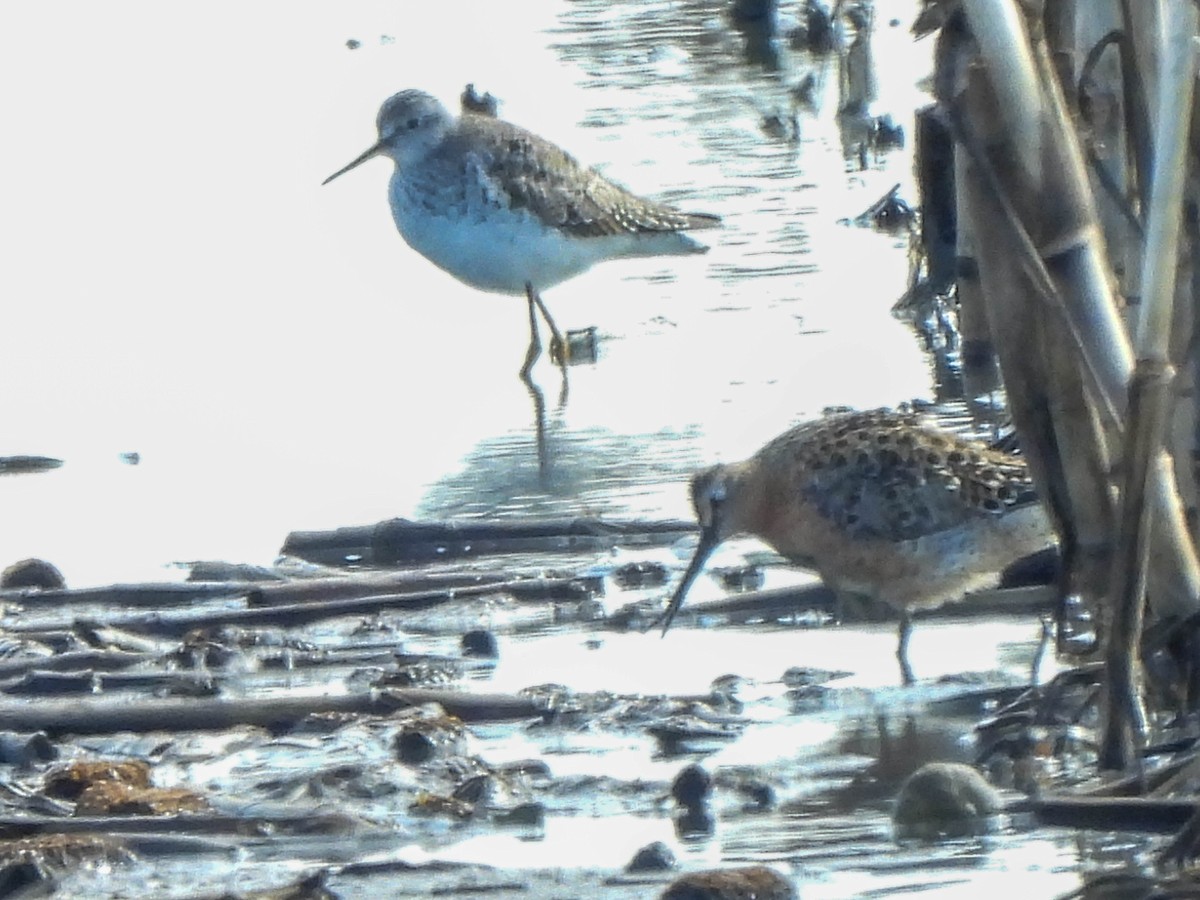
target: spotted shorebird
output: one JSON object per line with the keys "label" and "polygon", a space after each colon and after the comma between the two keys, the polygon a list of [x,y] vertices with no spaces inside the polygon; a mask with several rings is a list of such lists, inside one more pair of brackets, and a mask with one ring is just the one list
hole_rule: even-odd
{"label": "spotted shorebird", "polygon": [[891,604],[901,615],[897,655],[905,685],[914,680],[907,656],[912,610],[933,608],[995,583],[1001,570],[1013,562],[1052,545],[1053,531],[1036,497],[1024,460],[922,423],[916,414],[878,410],[835,414],[794,427],[744,461],[710,468],[693,477],[690,490],[701,529],[699,546],[661,620],[664,635],[709,554],[722,540],[740,534],[757,536],[795,564],[815,570],[834,591],[867,596]]}
{"label": "spotted shorebird", "polygon": [[408,89],[385,100],[377,116],[378,142],[326,180],[325,184],[376,156],[386,156],[396,163],[388,194],[395,225],[406,242],[429,260],[464,283],[489,292],[527,295],[532,338],[521,373],[525,377],[541,352],[535,308],[542,313],[552,334],[552,354],[562,355],[562,338],[538,292],[583,272],[598,262],[614,258],[699,253],[708,249],[685,232],[717,226],[718,216],[686,213],[637,196],[587,168],[551,142],[493,116],[466,111],[456,118],[430,94]]}

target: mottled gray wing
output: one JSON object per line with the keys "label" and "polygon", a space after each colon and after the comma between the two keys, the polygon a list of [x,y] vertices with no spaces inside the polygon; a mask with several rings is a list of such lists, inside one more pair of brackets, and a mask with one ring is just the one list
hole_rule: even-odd
{"label": "mottled gray wing", "polygon": [[671,207],[640,198],[581,165],[565,151],[532,133],[506,122],[465,113],[462,118],[462,130],[475,147],[488,146],[490,150],[480,162],[482,170],[506,197],[511,209],[525,208],[546,223],[580,237],[678,231],[712,227],[720,223],[717,216],[683,213]]}

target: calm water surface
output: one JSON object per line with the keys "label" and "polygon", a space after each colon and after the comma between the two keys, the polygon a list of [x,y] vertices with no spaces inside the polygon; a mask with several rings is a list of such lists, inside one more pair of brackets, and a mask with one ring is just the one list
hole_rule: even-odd
{"label": "calm water surface", "polygon": [[[907,329],[887,315],[907,273],[903,241],[836,223],[863,210],[896,182],[910,182],[908,153],[875,158],[865,172],[844,162],[837,124],[837,62],[818,67],[783,48],[778,72],[746,59],[745,43],[714,2],[351,3],[310,8],[274,3],[164,7],[153,3],[6,5],[0,15],[7,134],[0,155],[7,260],[0,273],[9,340],[0,361],[0,452],[61,456],[68,464],[44,477],[0,480],[0,545],[9,559],[35,554],[55,561],[74,585],[157,575],[173,560],[212,557],[269,563],[289,530],[327,528],[401,515],[557,513],[687,516],[684,479],[698,465],[746,454],[789,425],[833,404],[874,406],[932,395],[930,364]],[[536,372],[548,399],[546,478],[539,475],[531,398],[516,376],[528,334],[523,300],[471,291],[408,250],[394,230],[385,199],[390,164],[380,160],[323,189],[321,180],[372,142],[377,104],[400,87],[422,87],[453,104],[467,81],[502,98],[502,115],[549,137],[634,190],[725,217],[706,257],[613,262],[546,293],[563,327],[597,326],[602,339],[600,363],[573,368],[567,407],[557,409],[558,374],[545,362]],[[911,2],[880,3],[875,52],[889,74],[879,80],[879,107],[904,122],[922,98],[913,85],[927,71],[929,44],[913,44],[907,33]],[[819,115],[801,113],[798,143],[766,136],[763,114],[788,111],[787,91],[811,68],[818,79]],[[131,450],[142,457],[136,468],[118,461]]]}
{"label": "calm water surface", "polygon": [[[906,241],[844,224],[898,183],[912,200],[909,150],[847,162],[838,125],[839,67],[777,45],[766,59],[724,19],[718,0],[539,0],[443,3],[11,3],[0,6],[0,69],[6,124],[0,166],[6,261],[0,271],[7,340],[0,358],[0,453],[57,455],[67,465],[38,477],[0,478],[0,563],[35,554],[57,563],[73,586],[173,576],[172,562],[203,558],[270,563],[288,531],[367,523],[394,516],[578,514],[687,518],[686,477],[699,465],[742,457],[785,428],[832,405],[868,407],[936,396],[932,362],[913,333],[887,312],[906,286]],[[544,359],[535,373],[547,397],[545,455],[539,464],[532,399],[516,376],[528,334],[523,300],[473,292],[414,254],[395,233],[385,201],[390,164],[379,160],[323,189],[319,182],[373,142],[377,105],[397,89],[418,86],[453,104],[468,81],[502,99],[501,115],[541,133],[633,190],[724,217],[706,257],[610,262],[545,294],[560,326],[598,328],[600,361],[571,369],[569,402],[558,406],[559,375]],[[578,634],[544,636],[533,653],[506,654],[488,689],[511,690],[546,681],[546,660],[562,660],[580,690],[695,692],[729,670],[766,686],[791,664],[857,669],[847,686],[871,693],[895,682],[892,630],[722,635],[683,629],[664,642],[647,635],[612,636],[586,651]],[[855,896],[911,888],[923,855],[895,848],[883,815],[813,824],[798,816],[751,822],[679,851],[692,862],[767,860],[804,875],[805,896]],[[545,863],[618,866],[651,839],[673,840],[669,822],[618,817],[551,821],[537,846],[504,835],[473,838],[443,852],[449,857],[516,865]],[[1042,895],[1074,885],[1071,842],[1006,836],[944,852],[948,871],[928,871],[915,880],[933,897],[1004,883]],[[908,36],[915,0],[878,0],[873,49],[878,68],[872,109],[910,126],[932,49]],[[918,627],[912,657],[921,674],[1025,666],[1038,631],[1033,623],[982,628]],[[634,744],[591,755],[561,748],[554,770],[667,779],[679,767]],[[822,760],[842,721],[810,717],[765,731],[773,752]],[[799,111],[795,140],[767,135],[763,116],[790,113],[790,90],[809,72],[815,77],[815,109]],[[491,747],[496,760],[538,753],[514,736]],[[765,751],[748,738],[713,766]],[[868,718],[887,690],[855,708]]]}

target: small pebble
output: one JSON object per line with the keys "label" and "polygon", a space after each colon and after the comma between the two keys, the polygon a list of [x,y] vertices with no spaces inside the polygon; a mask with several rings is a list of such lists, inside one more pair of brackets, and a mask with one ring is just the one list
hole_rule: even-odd
{"label": "small pebble", "polygon": [[719,577],[723,586],[728,590],[734,592],[741,592],[761,589],[765,580],[765,575],[761,567],[754,565],[746,565],[719,569],[716,573]]}
{"label": "small pebble", "polygon": [[509,810],[497,814],[494,818],[495,823],[499,825],[516,826],[526,826],[543,827],[545,823],[545,808],[543,804],[536,802],[526,802],[518,805]]}
{"label": "small pebble", "polygon": [[710,684],[710,690],[712,694],[726,697],[730,699],[736,699],[737,694],[745,682],[745,679],[741,676],[731,673],[716,677]]}
{"label": "small pebble", "polygon": [[754,779],[748,779],[737,784],[737,791],[747,798],[756,809],[768,809],[774,806],[776,798],[774,787],[762,781]]}
{"label": "small pebble", "polygon": [[607,612],[605,605],[602,601],[590,598],[579,602],[576,608],[576,616],[579,622],[601,622],[606,618]]}
{"label": "small pebble", "polygon": [[763,866],[752,866],[743,868],[711,870],[684,875],[674,881],[660,896],[660,900],[796,900],[797,894],[791,883],[775,871]]}
{"label": "small pebble", "polygon": [[676,864],[676,859],[672,850],[663,842],[657,841],[640,848],[625,868],[626,873],[654,872],[671,870]]}
{"label": "small pebble", "polygon": [[433,740],[426,734],[418,730],[408,729],[398,735],[395,742],[395,746],[399,760],[404,763],[411,765],[416,765],[429,761],[435,754],[437,749]]}
{"label": "small pebble", "polygon": [[65,587],[65,580],[60,572],[52,563],[36,558],[27,558],[12,564],[0,572],[0,588],[9,589],[31,588],[48,589],[60,589]]}
{"label": "small pebble", "polygon": [[6,731],[0,733],[0,763],[21,767],[25,767],[37,762],[50,762],[58,757],[58,749],[44,732],[22,733]]}
{"label": "small pebble", "polygon": [[988,832],[991,824],[989,819],[1001,810],[1002,802],[998,791],[974,768],[965,764],[949,762],[933,762],[922,766],[905,781],[897,797],[893,817],[898,836],[929,839],[941,836],[957,837]]}
{"label": "small pebble", "polygon": [[452,797],[457,800],[476,805],[489,799],[493,792],[493,778],[487,774],[479,774],[468,778],[457,786],[452,793]]}
{"label": "small pebble", "polygon": [[672,783],[671,794],[676,801],[686,807],[695,807],[705,803],[712,789],[712,778],[700,765],[692,764],[680,771]]}
{"label": "small pebble", "polygon": [[460,643],[461,650],[464,656],[492,659],[498,658],[498,646],[495,636],[489,631],[482,629],[473,629],[463,634]]}
{"label": "small pebble", "polygon": [[534,758],[514,761],[498,765],[498,770],[508,776],[517,776],[535,780],[543,780],[550,779],[552,775],[549,765],[543,760]]}
{"label": "small pebble", "polygon": [[613,570],[613,578],[622,589],[632,589],[663,586],[667,580],[666,568],[661,563],[650,561],[639,561],[626,563]]}

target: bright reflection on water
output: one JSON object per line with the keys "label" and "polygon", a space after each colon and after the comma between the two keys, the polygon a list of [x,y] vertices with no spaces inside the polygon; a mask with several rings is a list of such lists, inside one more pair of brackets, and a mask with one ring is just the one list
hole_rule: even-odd
{"label": "bright reflection on water", "polygon": [[[822,115],[801,114],[799,144],[767,137],[759,126],[764,112],[783,111],[799,68],[770,72],[748,62],[718,3],[352,3],[310,9],[284,3],[207,7],[185,16],[156,4],[76,5],[68,16],[36,4],[3,8],[0,66],[9,90],[0,165],[7,252],[0,274],[9,340],[0,361],[0,452],[63,456],[65,468],[36,478],[0,479],[0,542],[8,559],[37,554],[55,561],[74,585],[161,575],[165,562],[206,557],[268,562],[290,530],[336,527],[396,516],[547,512],[687,516],[683,479],[700,463],[742,456],[790,424],[834,403],[869,407],[931,395],[929,364],[912,335],[886,312],[903,288],[906,265],[902,241],[836,223],[863,210],[896,182],[910,183],[908,153],[894,153],[848,175],[835,120],[838,74],[834,62],[816,71]],[[707,257],[611,262],[546,293],[563,327],[598,326],[603,340],[599,365],[572,369],[569,404],[557,410],[558,374],[546,363],[535,372],[547,395],[548,476],[538,475],[530,397],[517,378],[527,327],[522,300],[473,292],[412,253],[395,233],[385,202],[389,163],[376,161],[322,189],[321,180],[373,141],[377,104],[396,89],[418,85],[453,104],[467,80],[503,99],[502,115],[542,133],[635,190],[725,217]],[[887,21],[909,21],[911,2],[880,3],[875,53],[891,75],[880,80],[880,108],[906,120],[930,50]],[[142,454],[137,469],[117,461],[126,450]]]}
{"label": "bright reflection on water", "polygon": [[[541,0],[534,2],[157,4],[0,5],[0,77],[7,86],[0,177],[6,255],[0,274],[7,340],[0,358],[0,453],[62,456],[65,467],[40,477],[0,478],[0,564],[33,554],[56,562],[73,586],[168,575],[167,563],[203,557],[269,563],[290,530],[330,528],[396,517],[554,513],[687,518],[685,477],[700,464],[742,457],[788,426],[831,405],[870,407],[935,396],[931,362],[911,332],[887,314],[907,279],[905,241],[843,224],[899,183],[913,200],[909,151],[870,158],[866,171],[846,162],[837,121],[839,70],[776,46],[777,59],[752,58],[717,0]],[[384,198],[390,165],[379,160],[322,189],[320,181],[372,143],[377,105],[397,89],[418,86],[453,104],[468,81],[502,99],[501,115],[541,133],[636,191],[724,217],[706,257],[611,262],[546,293],[561,326],[599,328],[601,361],[571,370],[569,403],[557,408],[558,374],[544,360],[536,374],[548,399],[545,467],[538,466],[532,400],[516,377],[528,328],[522,301],[466,289],[408,249],[394,231]],[[487,689],[513,690],[563,676],[578,690],[695,693],[734,670],[766,711],[740,742],[709,759],[713,767],[772,757],[820,763],[846,719],[896,700],[893,629],[840,630],[606,635],[592,648],[577,633],[522,640],[508,647]],[[756,841],[740,851],[736,831],[685,850],[695,859],[765,859],[804,870],[806,897],[839,897],[908,886],[929,853],[894,856],[883,812],[808,829],[780,814],[748,823]],[[615,816],[548,821],[544,842],[475,835],[443,853],[508,866],[552,860],[618,867],[644,842],[672,839],[668,821]],[[928,896],[955,896],[999,882],[1041,897],[1074,885],[1065,844],[1000,837],[980,851],[938,850],[946,871],[927,870]],[[964,669],[1024,670],[1038,633],[1033,624],[967,629],[921,622],[911,644],[914,665],[924,679]],[[908,37],[916,0],[878,0],[873,51],[879,68],[873,112],[891,112],[908,133],[931,48]],[[601,756],[578,752],[566,734],[547,745],[512,734],[490,748],[496,761],[545,753],[556,773],[669,780],[679,761],[657,758],[642,740],[617,741]],[[842,710],[797,718],[777,709],[782,671],[794,665],[852,670]],[[799,112],[796,142],[764,134],[764,115],[789,113],[789,89],[812,70],[817,112]],[[811,837],[821,846],[817,861],[798,851]],[[142,456],[136,468],[118,461],[129,450]]]}

